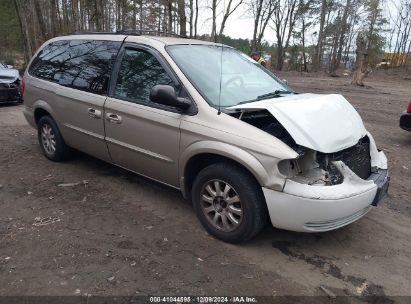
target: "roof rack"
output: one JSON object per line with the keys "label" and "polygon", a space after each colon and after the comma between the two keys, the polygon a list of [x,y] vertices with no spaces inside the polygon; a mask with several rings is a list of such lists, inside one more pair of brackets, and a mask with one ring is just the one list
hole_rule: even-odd
{"label": "roof rack", "polygon": [[91,35],[106,35],[110,34],[112,35],[117,33],[113,32],[103,32],[87,31],[77,31],[75,32],[70,33],[67,35],[88,35],[86,34]]}
{"label": "roof rack", "polygon": [[182,36],[175,33],[169,32],[160,31],[154,30],[123,30],[119,31],[116,31],[117,34],[132,35],[154,35],[168,37],[172,37],[187,38],[184,36]]}
{"label": "roof rack", "polygon": [[186,36],[183,36],[173,33],[161,31],[151,30],[117,30],[119,31],[111,32],[91,32],[79,31],[71,33],[70,35],[100,35],[106,35],[111,34],[111,35],[115,34],[120,35],[136,35],[134,36],[147,35],[159,36],[168,37],[173,37],[186,38]]}

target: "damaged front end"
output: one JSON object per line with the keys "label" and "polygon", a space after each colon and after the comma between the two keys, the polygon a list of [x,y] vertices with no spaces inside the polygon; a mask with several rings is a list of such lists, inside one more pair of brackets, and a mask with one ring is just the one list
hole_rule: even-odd
{"label": "damaged front end", "polygon": [[22,101],[23,97],[22,96],[22,83],[21,85],[22,80],[20,78],[13,76],[4,75],[0,75],[0,102],[21,101]]}
{"label": "damaged front end", "polygon": [[[297,126],[294,130],[284,128],[284,124],[271,115],[276,112],[260,108],[251,110],[236,112],[231,115],[268,133],[284,142],[298,154],[298,158],[281,160],[278,164],[278,171],[286,178],[282,191],[276,191],[263,187],[271,220],[274,226],[285,229],[297,231],[316,232],[332,230],[346,225],[358,219],[364,215],[386,195],[389,182],[387,166],[387,160],[383,152],[378,150],[372,135],[367,132],[362,124],[358,126],[356,142],[345,134],[343,139],[337,132],[333,138],[337,146],[345,148],[332,150],[328,142],[320,139],[309,147],[300,144],[297,136],[291,136],[297,133],[311,132],[307,127],[313,127],[314,131],[318,132],[319,128],[314,122],[307,122],[302,132]],[[324,147],[323,151],[315,150],[313,146]],[[330,137],[329,132],[326,136]]]}
{"label": "damaged front end", "polygon": [[291,160],[284,160],[279,163],[279,171],[288,178],[292,180],[303,184],[328,186],[341,184],[345,181],[341,168],[337,163],[345,164],[355,175],[364,180],[368,179],[371,174],[371,166],[370,143],[368,135],[359,140],[357,144],[352,147],[333,153],[325,153],[314,151],[310,149],[306,149],[300,148],[299,158]]}

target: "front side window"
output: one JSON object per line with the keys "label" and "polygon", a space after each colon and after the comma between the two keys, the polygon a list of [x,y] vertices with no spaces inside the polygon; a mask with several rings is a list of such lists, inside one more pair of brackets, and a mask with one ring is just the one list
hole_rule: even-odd
{"label": "front side window", "polygon": [[149,97],[151,88],[158,84],[169,85],[174,85],[174,82],[163,68],[157,59],[151,54],[143,50],[131,49],[126,48],[122,60],[119,71],[117,80],[114,91],[114,96],[119,98],[137,102],[150,103]]}
{"label": "front side window", "polygon": [[[167,50],[181,70],[211,105],[216,107],[219,105],[226,107],[234,106],[240,103],[244,103],[259,100],[268,96],[275,96],[280,95],[279,91],[284,94],[291,93],[288,88],[269,72],[247,56],[231,48],[212,45],[175,45],[167,47]],[[221,90],[220,87],[220,78],[221,80]]]}

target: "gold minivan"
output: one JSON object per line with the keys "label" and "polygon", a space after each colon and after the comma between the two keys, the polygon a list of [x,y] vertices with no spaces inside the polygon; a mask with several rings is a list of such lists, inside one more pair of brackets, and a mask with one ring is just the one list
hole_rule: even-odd
{"label": "gold minivan", "polygon": [[89,33],[58,37],[47,41],[37,52],[31,61],[24,76],[26,85],[24,114],[29,123],[38,130],[39,143],[44,154],[50,160],[61,161],[67,158],[72,148],[181,190],[185,198],[189,198],[200,221],[209,233],[227,242],[240,242],[250,239],[258,233],[269,218],[274,227],[297,231],[318,232],[336,229],[359,219],[381,200],[387,192],[389,181],[386,156],[377,147],[372,136],[365,128],[359,115],[342,95],[297,94],[268,70],[245,55],[228,46],[196,40],[168,37],[99,33]]}

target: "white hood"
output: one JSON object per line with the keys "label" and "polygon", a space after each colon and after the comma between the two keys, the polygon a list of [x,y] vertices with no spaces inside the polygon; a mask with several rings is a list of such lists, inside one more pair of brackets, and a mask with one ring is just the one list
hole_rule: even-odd
{"label": "white hood", "polygon": [[337,152],[357,144],[360,138],[366,136],[366,131],[361,118],[357,112],[347,100],[343,96],[335,94],[324,95],[314,94],[297,94],[276,98],[270,99],[239,105],[230,108],[234,109],[255,110],[266,109],[280,122],[293,138],[297,144],[320,152],[327,153]]}

